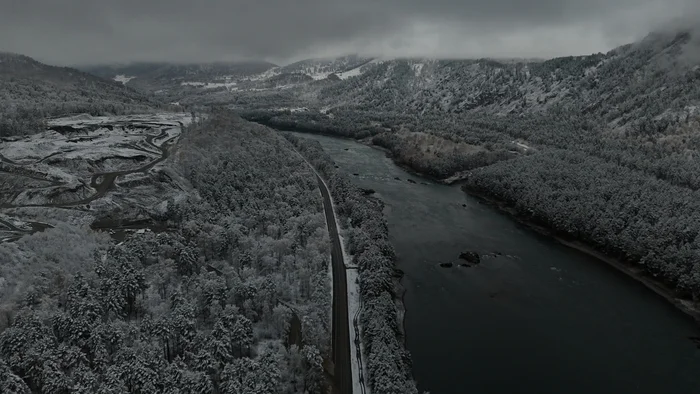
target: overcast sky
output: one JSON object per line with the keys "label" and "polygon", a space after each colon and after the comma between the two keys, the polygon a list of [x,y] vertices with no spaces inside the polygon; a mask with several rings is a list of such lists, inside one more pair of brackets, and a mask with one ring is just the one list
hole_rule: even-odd
{"label": "overcast sky", "polygon": [[388,56],[475,57],[548,57],[604,51],[639,38],[672,20],[691,14],[697,16],[699,0],[250,0],[0,0],[0,50],[22,53],[53,64],[81,64],[157,60],[184,62],[200,62],[224,60],[264,59],[279,63],[315,56],[329,56],[353,53]]}

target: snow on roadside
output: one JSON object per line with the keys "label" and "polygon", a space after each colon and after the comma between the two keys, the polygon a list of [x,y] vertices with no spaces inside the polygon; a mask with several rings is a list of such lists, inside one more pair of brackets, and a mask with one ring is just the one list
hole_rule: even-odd
{"label": "snow on roadside", "polygon": [[[364,347],[360,341],[360,348],[358,353],[356,339],[360,340],[360,332],[356,332],[356,327],[359,328],[359,312],[362,306],[360,295],[357,268],[349,269],[346,267],[352,267],[352,257],[348,255],[345,249],[345,240],[336,216],[336,225],[340,240],[341,248],[346,270],[349,331],[353,389],[353,394],[365,394],[369,392],[366,387],[367,385],[367,376],[366,359]],[[336,206],[332,196],[330,196],[333,213],[337,212]],[[323,178],[319,176],[326,187],[330,192],[330,189]]]}
{"label": "snow on roadside", "polygon": [[[369,393],[368,382],[368,374],[366,364],[366,352],[361,340],[361,328],[359,322],[362,305],[360,296],[359,279],[359,273],[357,269],[346,269],[347,290],[348,304],[348,316],[350,324],[349,329],[352,372],[353,393],[358,394],[365,394]],[[346,253],[343,246],[343,255],[347,267],[352,259]],[[345,241],[341,235],[341,245],[345,245]],[[358,356],[357,341],[359,341],[359,358]]]}
{"label": "snow on roadside", "polygon": [[[353,394],[365,394],[369,393],[367,378],[366,353],[364,347],[360,340],[360,357],[362,361],[358,360],[358,351],[355,339],[360,339],[360,334],[355,331],[355,326],[359,327],[359,311],[361,308],[361,303],[357,269],[347,269],[353,258],[345,252],[345,240],[342,234],[338,221],[336,206],[327,183],[318,173],[311,163],[300,153],[295,148],[295,151],[307,164],[315,175],[316,174],[329,192],[332,207],[336,220],[337,231],[340,239],[341,251],[346,269],[347,293],[351,364],[353,388]],[[331,298],[332,296],[332,263],[329,266],[331,281]],[[364,377],[364,386],[361,382],[360,376]]]}

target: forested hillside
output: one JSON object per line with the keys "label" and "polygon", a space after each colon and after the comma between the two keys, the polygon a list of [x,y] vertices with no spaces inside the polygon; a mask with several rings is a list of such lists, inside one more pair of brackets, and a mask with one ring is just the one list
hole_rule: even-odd
{"label": "forested hillside", "polygon": [[631,264],[645,275],[674,289],[677,297],[694,301],[700,299],[700,243],[696,203],[700,184],[700,34],[696,31],[652,33],[641,41],[606,53],[525,63],[484,60],[396,60],[377,63],[358,76],[315,89],[301,88],[299,97],[307,102],[305,111],[274,110],[275,102],[265,108],[261,92],[238,100],[244,117],[285,130],[297,130],[362,139],[388,150],[395,161],[418,172],[448,182],[466,178],[466,188],[508,203],[522,216],[587,243]]}
{"label": "forested hillside", "polygon": [[119,114],[150,111],[161,105],[147,95],[114,82],[109,81],[69,68],[48,66],[25,56],[7,53],[0,53],[0,136],[31,134],[42,130],[43,119],[47,117],[75,113],[88,113],[93,115],[112,114]]}
{"label": "forested hillside", "polygon": [[105,234],[68,223],[0,245],[0,309],[0,392],[5,393],[274,393],[322,393],[325,385],[322,361],[329,355],[330,329],[329,243],[318,188],[312,171],[287,141],[268,129],[222,114],[186,131],[177,150],[167,161],[181,177],[182,190],[193,190],[180,198],[165,200],[162,215],[171,231],[137,233],[117,245]]}
{"label": "forested hillside", "polygon": [[358,68],[369,63],[373,59],[354,55],[341,57],[328,59],[312,59],[296,62],[280,68],[276,71],[280,73],[298,73],[308,75],[315,79],[322,79],[327,77],[332,74],[338,75]]}

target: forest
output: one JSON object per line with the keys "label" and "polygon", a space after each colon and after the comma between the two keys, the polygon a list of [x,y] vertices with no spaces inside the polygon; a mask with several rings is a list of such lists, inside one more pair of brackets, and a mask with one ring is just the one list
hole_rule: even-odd
{"label": "forest", "polygon": [[359,281],[361,298],[364,305],[361,311],[361,338],[367,353],[367,365],[371,392],[391,394],[409,394],[418,392],[411,375],[411,360],[409,352],[403,346],[402,322],[398,318],[399,288],[398,284],[401,274],[395,265],[396,256],[393,247],[388,240],[388,228],[383,215],[383,205],[379,200],[369,199],[347,179],[336,172],[332,159],[322,148],[319,142],[297,137],[287,132],[286,136],[312,164],[327,182],[331,191],[341,223],[347,235],[347,248],[359,270]]}
{"label": "forest", "polygon": [[187,129],[169,163],[194,191],[166,201],[163,217],[171,231],[136,233],[120,243],[85,226],[68,223],[0,245],[0,387],[1,393],[225,393],[229,394],[316,393],[324,392],[326,383],[323,363],[330,350],[330,312],[329,241],[314,173],[284,138],[264,127],[250,124],[234,117],[220,114]]}

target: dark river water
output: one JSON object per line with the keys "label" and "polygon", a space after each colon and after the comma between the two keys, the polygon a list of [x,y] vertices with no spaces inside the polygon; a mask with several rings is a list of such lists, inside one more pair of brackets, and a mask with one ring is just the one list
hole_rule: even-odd
{"label": "dark river water", "polygon": [[[411,175],[393,164],[382,152],[351,141],[320,136],[300,135],[318,140],[337,163],[359,186],[374,189],[385,203],[391,241],[398,255],[398,265],[404,272],[407,346],[412,355],[414,376],[420,388],[433,394],[596,393],[700,394],[700,351],[688,337],[700,335],[694,322],[645,287],[603,263],[524,227],[492,208],[466,195],[456,186],[439,185]],[[482,258],[482,265],[472,268],[441,268],[438,263],[453,261],[465,250],[474,250],[484,254],[499,252],[503,256]]]}

